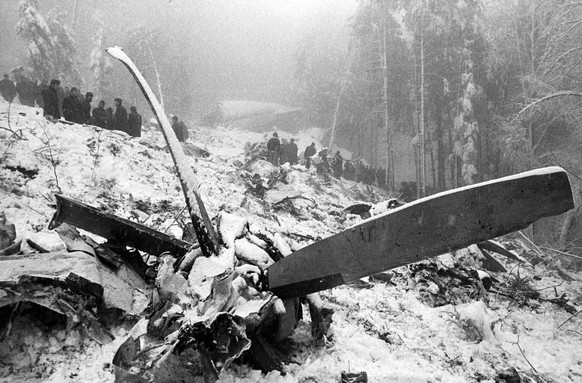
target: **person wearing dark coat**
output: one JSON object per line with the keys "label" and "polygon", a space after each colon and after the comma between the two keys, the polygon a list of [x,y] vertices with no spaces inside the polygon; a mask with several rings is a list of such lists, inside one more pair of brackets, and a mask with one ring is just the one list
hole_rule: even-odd
{"label": "person wearing dark coat", "polygon": [[346,160],[344,164],[344,178],[348,179],[349,180],[354,180],[355,178],[355,168],[353,164],[350,160]]}
{"label": "person wearing dark coat", "polygon": [[93,93],[91,92],[87,92],[84,99],[83,100],[81,106],[81,120],[83,121],[79,121],[79,123],[88,124],[92,124],[91,109],[91,104],[93,97]]}
{"label": "person wearing dark coat", "polygon": [[3,78],[4,79],[0,81],[0,94],[8,103],[13,102],[14,99],[16,95],[16,88],[14,83],[9,79],[9,75],[8,74],[4,74]]}
{"label": "person wearing dark coat", "polygon": [[288,159],[291,165],[297,164],[298,162],[298,148],[293,137],[292,137],[288,146]]}
{"label": "person wearing dark coat", "polygon": [[174,115],[173,117],[172,115],[172,128],[174,131],[177,137],[179,142],[185,142],[188,138],[189,136],[188,131],[185,125],[181,120],[180,122],[178,116]]}
{"label": "person wearing dark coat", "polygon": [[332,167],[334,175],[336,178],[340,178],[342,176],[343,168],[343,158],[341,155],[340,151],[336,151],[334,158],[332,160]]}
{"label": "person wearing dark coat", "polygon": [[106,123],[107,129],[112,130],[114,129],[114,116],[113,109],[112,107],[108,107],[106,110],[107,115],[106,119]]}
{"label": "person wearing dark coat", "polygon": [[108,128],[108,116],[107,112],[105,108],[105,101],[101,100],[100,100],[98,104],[98,107],[93,108],[92,113],[92,121],[93,125],[106,129]]}
{"label": "person wearing dark coat", "polygon": [[49,88],[49,86],[47,80],[43,79],[36,87],[35,99],[36,103],[39,107],[44,109],[44,99],[43,92]]}
{"label": "person wearing dark coat", "polygon": [[35,99],[35,92],[36,84],[24,76],[21,76],[19,80],[16,85],[16,92],[19,96],[20,102],[23,105],[34,107]]}
{"label": "person wearing dark coat", "polygon": [[114,115],[113,124],[113,129],[123,131],[129,134],[129,124],[127,111],[122,104],[122,98],[115,98],[114,101],[116,108]]}
{"label": "person wearing dark coat", "polygon": [[277,132],[274,132],[272,137],[267,143],[267,149],[269,152],[269,160],[274,166],[278,166],[278,162],[279,152],[281,144],[280,140],[279,140]]}
{"label": "person wearing dark coat", "polygon": [[71,87],[69,96],[65,97],[62,104],[63,116],[67,121],[74,122],[78,122],[81,108],[80,102],[79,104],[78,99],[78,89],[75,87]]}
{"label": "person wearing dark coat", "polygon": [[284,137],[281,141],[281,145],[279,146],[278,155],[279,160],[279,164],[284,164],[288,162],[290,162],[289,157],[289,144],[285,138]]}
{"label": "person wearing dark coat", "polygon": [[61,115],[59,106],[59,102],[57,89],[58,89],[60,85],[60,80],[52,79],[48,88],[43,91],[44,116],[49,116],[55,119],[60,119]]}
{"label": "person wearing dark coat", "polygon": [[129,123],[129,134],[134,137],[141,137],[142,118],[140,114],[136,112],[138,111],[137,110],[135,106],[131,106],[129,115],[128,119]]}
{"label": "person wearing dark coat", "polygon": [[304,157],[306,161],[306,163],[305,165],[307,169],[309,169],[311,165],[311,157],[315,155],[316,153],[315,143],[313,141],[312,144],[305,149],[304,153]]}

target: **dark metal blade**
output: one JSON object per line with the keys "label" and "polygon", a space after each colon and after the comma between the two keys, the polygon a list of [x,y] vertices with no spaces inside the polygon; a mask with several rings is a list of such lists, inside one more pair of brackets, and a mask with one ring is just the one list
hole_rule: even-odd
{"label": "dark metal blade", "polygon": [[574,207],[569,180],[564,170],[558,167],[549,167],[448,191],[424,198],[385,213],[297,251],[269,267],[267,271],[269,289],[282,298],[297,297],[334,287],[359,278],[442,254],[525,228],[540,218],[564,213]]}
{"label": "dark metal blade", "polygon": [[49,225],[49,229],[53,229],[65,222],[71,225],[98,235],[109,240],[114,240],[121,244],[133,247],[153,255],[157,256],[166,251],[176,256],[183,256],[193,245],[137,223],[103,212],[96,208],[58,194],[56,195],[57,209]]}

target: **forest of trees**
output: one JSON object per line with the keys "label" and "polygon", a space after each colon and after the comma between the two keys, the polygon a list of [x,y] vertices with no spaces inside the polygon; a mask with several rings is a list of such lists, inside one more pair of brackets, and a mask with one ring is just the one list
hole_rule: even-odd
{"label": "forest of trees", "polygon": [[388,169],[389,181],[393,157],[390,137],[397,132],[411,135],[411,151],[415,151],[420,195],[426,193],[426,189],[443,190],[547,165],[561,165],[571,173],[574,182],[580,180],[582,133],[581,118],[582,52],[582,2],[567,0],[367,0],[361,2],[357,12],[350,22],[350,34],[348,48],[306,40],[299,49],[297,74],[298,92],[314,124],[330,129],[331,140],[349,148],[374,166]]}
{"label": "forest of trees", "polygon": [[[582,72],[582,2],[570,0],[360,0],[354,15],[339,28],[305,29],[295,48],[295,86],[283,90],[280,99],[305,107],[307,125],[327,129],[327,144],[339,144],[377,168],[385,168],[389,187],[399,189],[394,180],[394,135],[410,136],[410,152],[414,154],[419,196],[545,165],[559,165],[570,171],[576,184],[580,180],[582,129],[580,125]],[[34,80],[59,78],[67,83],[96,93],[96,99],[122,96],[141,110],[147,109],[134,82],[120,65],[112,65],[103,49],[113,43],[123,46],[142,71],[168,110],[194,117],[192,109],[202,91],[192,76],[202,76],[193,69],[200,57],[212,56],[219,47],[191,54],[192,42],[184,37],[188,36],[187,21],[162,13],[175,3],[155,2],[156,12],[128,6],[142,22],[129,23],[106,16],[105,10],[118,5],[114,0],[95,0],[92,7],[81,8],[76,0],[67,13],[57,8],[43,7],[38,0],[19,0],[15,31],[27,47],[28,67]],[[320,24],[330,26],[332,21],[321,18]],[[80,24],[92,26],[83,31]],[[81,46],[87,58],[80,57]]]}

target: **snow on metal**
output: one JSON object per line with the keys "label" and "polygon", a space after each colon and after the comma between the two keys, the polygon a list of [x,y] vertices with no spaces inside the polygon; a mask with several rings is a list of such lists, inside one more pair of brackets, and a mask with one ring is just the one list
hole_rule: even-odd
{"label": "snow on metal", "polygon": [[[163,134],[169,146],[170,152],[175,164],[189,210],[193,220],[194,227],[198,228],[197,220],[201,219],[214,246],[214,250],[218,250],[218,241],[213,227],[198,191],[200,187],[200,183],[198,179],[195,175],[190,163],[181,146],[161,105],[158,101],[155,95],[140,72],[132,61],[120,47],[111,47],[106,49],[107,53],[122,62],[132,74],[148,100],[157,118]],[[196,230],[199,242],[204,251],[205,246],[203,239],[197,229]],[[192,199],[196,201],[196,205],[191,203]]]}

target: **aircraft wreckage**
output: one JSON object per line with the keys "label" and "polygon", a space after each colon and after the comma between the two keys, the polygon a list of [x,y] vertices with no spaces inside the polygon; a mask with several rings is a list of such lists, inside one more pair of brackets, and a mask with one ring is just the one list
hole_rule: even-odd
{"label": "aircraft wreckage", "polygon": [[[246,219],[220,212],[214,225],[198,192],[199,183],[159,103],[135,65],[120,48],[109,48],[107,52],[122,62],[135,78],[157,117],[177,170],[197,240],[195,244],[181,241],[141,225],[109,214],[61,195],[56,195],[57,209],[49,227],[67,248],[50,247],[51,240],[29,241],[40,253],[25,256],[15,255],[18,251],[16,243],[4,249],[0,261],[0,307],[25,302],[35,303],[67,317],[67,326],[79,325],[93,339],[104,345],[114,339],[98,319],[102,313],[119,310],[138,319],[113,358],[116,382],[213,382],[232,361],[243,356],[263,370],[282,369],[283,357],[272,345],[290,335],[300,318],[302,301],[309,304],[314,339],[326,337],[334,312],[323,304],[317,292],[384,271],[473,245],[484,243],[493,238],[525,228],[538,219],[563,213],[575,207],[566,171],[557,167],[550,167],[448,191],[415,201],[366,220],[339,233],[295,251],[277,243],[280,238],[251,230]],[[80,234],[78,228],[104,237],[108,241],[101,245]]]}

